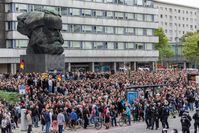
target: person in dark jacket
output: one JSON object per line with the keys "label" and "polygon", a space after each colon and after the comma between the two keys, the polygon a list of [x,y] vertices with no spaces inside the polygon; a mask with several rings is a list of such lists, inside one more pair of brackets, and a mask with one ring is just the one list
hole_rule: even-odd
{"label": "person in dark jacket", "polygon": [[148,104],[145,111],[145,121],[147,125],[147,128],[150,128],[151,127],[150,123],[151,125],[151,113],[150,106]]}
{"label": "person in dark jacket", "polygon": [[181,118],[182,132],[185,133],[190,133],[191,119],[191,118],[188,113],[187,111],[185,112],[184,112]]}
{"label": "person in dark jacket", "polygon": [[192,118],[194,119],[194,133],[197,133],[197,128],[199,128],[199,108],[197,108],[196,110],[196,114],[195,112]]}
{"label": "person in dark jacket", "polygon": [[161,120],[163,128],[167,128],[168,130],[169,126],[168,122],[169,112],[169,108],[167,103],[162,107],[161,116]]}

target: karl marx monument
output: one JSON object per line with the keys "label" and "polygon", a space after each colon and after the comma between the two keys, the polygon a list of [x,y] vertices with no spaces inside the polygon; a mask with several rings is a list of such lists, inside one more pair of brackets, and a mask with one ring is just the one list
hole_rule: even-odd
{"label": "karl marx monument", "polygon": [[60,32],[62,28],[62,23],[61,16],[52,12],[48,11],[43,11],[41,12],[30,12],[22,14],[17,17],[18,23],[17,29],[21,34],[26,35],[29,39],[29,41],[26,52],[26,55],[21,55],[20,60],[23,60],[25,64],[24,71],[25,72],[47,72],[57,70],[64,72],[65,68],[65,56],[61,53],[65,52],[62,46],[64,42],[61,32]]}

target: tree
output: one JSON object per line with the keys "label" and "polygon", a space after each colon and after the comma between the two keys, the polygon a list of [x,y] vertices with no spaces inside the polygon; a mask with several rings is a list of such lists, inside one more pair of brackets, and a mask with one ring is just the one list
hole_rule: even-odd
{"label": "tree", "polygon": [[162,61],[163,61],[163,59],[171,57],[174,55],[174,52],[169,44],[167,36],[165,34],[163,29],[161,28],[155,30],[155,35],[159,37],[159,43],[157,43],[156,42],[155,49],[159,51],[159,60]]}
{"label": "tree", "polygon": [[192,61],[198,59],[199,59],[199,32],[197,31],[198,32],[194,32],[191,34],[187,35],[184,39],[183,44],[184,44],[183,49],[183,54],[188,60]]}

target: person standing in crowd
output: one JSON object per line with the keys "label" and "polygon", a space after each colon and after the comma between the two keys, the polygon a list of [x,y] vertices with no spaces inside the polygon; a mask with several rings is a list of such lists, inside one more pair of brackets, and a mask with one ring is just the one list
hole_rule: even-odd
{"label": "person standing in crowd", "polygon": [[167,128],[168,130],[169,126],[168,120],[169,114],[169,112],[168,101],[164,101],[164,106],[162,107],[161,116],[162,127],[165,128]]}
{"label": "person standing in crowd", "polygon": [[74,109],[73,108],[71,113],[70,113],[71,127],[72,128],[74,128],[75,124],[77,120],[77,115]]}
{"label": "person standing in crowd", "polygon": [[7,121],[5,117],[4,115],[1,123],[1,132],[3,133],[7,133],[6,129],[7,125]]}
{"label": "person standing in crowd", "polygon": [[32,111],[32,115],[33,119],[34,127],[38,128],[39,126],[39,107],[38,106],[34,106],[33,110]]}
{"label": "person standing in crowd", "polygon": [[131,123],[131,114],[130,105],[128,104],[126,104],[126,113],[129,125],[130,127]]}
{"label": "person standing in crowd", "polygon": [[86,129],[89,123],[89,111],[87,106],[85,105],[83,108],[83,115],[84,125],[84,129]]}
{"label": "person standing in crowd", "polygon": [[27,133],[31,133],[32,129],[32,120],[33,122],[32,117],[32,111],[30,110],[29,109],[26,115],[26,116],[28,127]]}
{"label": "person standing in crowd", "polygon": [[50,131],[50,120],[51,122],[50,118],[50,114],[48,109],[47,108],[44,114],[45,128],[45,133],[49,133]]}
{"label": "person standing in crowd", "polygon": [[148,129],[149,128],[151,127],[151,112],[149,104],[146,105],[145,114],[145,121]]}
{"label": "person standing in crowd", "polygon": [[191,120],[191,116],[190,118],[189,114],[187,110],[186,112],[184,112],[182,116],[180,121],[181,121],[182,128],[182,132],[185,133],[190,133]]}
{"label": "person standing in crowd", "polygon": [[194,119],[194,133],[197,133],[197,128],[199,128],[199,108],[197,108],[195,113],[194,114],[192,118]]}
{"label": "person standing in crowd", "polygon": [[117,113],[115,107],[115,105],[112,105],[110,111],[111,121],[112,127],[117,126],[117,120],[116,122]]}
{"label": "person standing in crowd", "polygon": [[58,127],[57,122],[57,112],[54,111],[52,117],[52,125],[53,133],[57,133],[58,129],[57,131],[57,125]]}
{"label": "person standing in crowd", "polygon": [[59,114],[57,115],[58,129],[58,133],[62,133],[64,124],[65,122],[65,117],[63,113],[62,109],[59,109]]}

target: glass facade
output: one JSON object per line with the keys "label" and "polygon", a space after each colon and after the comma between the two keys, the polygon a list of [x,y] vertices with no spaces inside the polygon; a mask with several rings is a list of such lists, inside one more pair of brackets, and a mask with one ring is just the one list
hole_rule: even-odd
{"label": "glass facade", "polygon": [[[90,50],[94,49],[99,50],[154,50],[154,44],[152,43],[142,43],[124,42],[104,42],[86,41],[69,41],[65,40],[63,46],[66,49],[85,49]],[[13,39],[15,40],[7,40],[6,43],[7,48],[26,48],[28,44],[28,40],[17,40]]]}
{"label": "glass facade", "polygon": [[[128,20],[143,21],[150,22],[154,22],[154,15],[150,14],[131,13],[125,12],[111,11],[103,10],[85,9],[76,8],[66,7],[57,7],[49,6],[35,5],[21,4],[17,4],[14,3],[10,4],[6,4],[5,12],[25,12],[36,11],[49,10],[53,12],[57,13],[63,16],[71,16],[88,17],[106,18],[113,19],[119,19],[124,20],[122,19]],[[109,3],[112,1],[106,1]]]}

